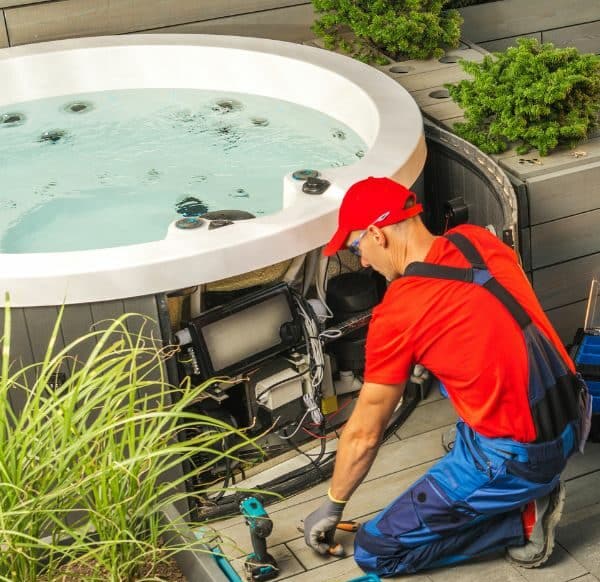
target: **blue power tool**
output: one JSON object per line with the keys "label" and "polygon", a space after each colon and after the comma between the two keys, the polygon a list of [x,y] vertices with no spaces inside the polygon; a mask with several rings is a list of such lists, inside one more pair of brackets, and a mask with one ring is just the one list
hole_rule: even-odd
{"label": "blue power tool", "polygon": [[266,539],[272,532],[273,524],[260,500],[253,496],[243,499],[240,505],[240,510],[245,519],[246,523],[249,527],[253,551],[246,559],[244,564],[248,582],[260,582],[272,579],[277,577],[279,573],[279,569],[275,560],[267,551]]}

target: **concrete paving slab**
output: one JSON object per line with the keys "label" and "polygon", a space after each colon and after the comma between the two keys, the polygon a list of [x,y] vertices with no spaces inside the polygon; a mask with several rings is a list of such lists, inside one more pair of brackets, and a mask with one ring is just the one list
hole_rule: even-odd
{"label": "concrete paving slab", "polygon": [[465,72],[460,65],[448,65],[446,68],[434,70],[422,73],[412,75],[394,76],[397,81],[409,91],[415,91],[439,86],[445,83],[456,83],[462,80],[472,78]]}
{"label": "concrete paving slab", "polygon": [[283,579],[295,582],[343,582],[360,576],[364,574],[351,558],[343,561],[337,561],[324,564],[317,568],[288,578],[278,578],[279,581]]}
{"label": "concrete paving slab", "polygon": [[377,67],[385,73],[399,80],[404,77],[415,75],[438,70],[442,71],[456,65],[460,59],[476,62],[483,62],[484,55],[481,51],[469,48],[448,50],[442,60],[433,58],[426,60],[406,60],[388,63],[389,64]]}
{"label": "concrete paving slab", "polygon": [[592,506],[600,502],[600,470],[596,472],[570,480],[565,483],[566,491],[566,497],[564,514],[584,508]]}
{"label": "concrete paving slab", "polygon": [[[286,546],[282,544],[275,546],[268,546],[268,552],[272,555],[276,562],[280,572],[278,580],[284,578],[305,572],[305,568],[298,562],[294,556]],[[244,568],[245,556],[231,560],[230,563],[243,580],[246,580],[246,573]]]}
{"label": "concrete paving slab", "polygon": [[[346,558],[346,559],[328,563],[320,567],[286,579],[292,582],[344,582],[364,575],[364,573],[354,562],[352,558]],[[426,575],[411,575],[410,578],[402,578],[411,582],[431,582],[431,578]]]}
{"label": "concrete paving slab", "polygon": [[462,115],[463,113],[462,109],[453,101],[447,98],[438,101],[437,103],[422,107],[423,112],[431,116],[440,121],[444,121],[446,119],[453,119]]}
{"label": "concrete paving slab", "polygon": [[431,387],[429,393],[425,399],[420,401],[416,406],[422,406],[426,404],[440,400],[444,398],[441,394],[437,385],[433,385],[435,386]]}
{"label": "concrete paving slab", "polygon": [[432,402],[417,408],[400,428],[396,433],[402,439],[428,432],[437,428],[453,424],[457,419],[457,415],[448,399],[441,400]]}
{"label": "concrete paving slab", "polygon": [[557,539],[561,546],[588,572],[596,577],[600,577],[600,507],[596,506],[593,510],[589,510],[587,516],[579,515],[580,518],[559,526],[557,534]]}
{"label": "concrete paving slab", "polygon": [[521,568],[514,564],[510,564],[517,572],[521,576],[530,582],[566,582],[583,575],[587,574],[587,570],[580,564],[563,548],[557,543],[550,558],[542,568],[534,569],[529,569]]}
{"label": "concrete paving slab", "polygon": [[584,454],[576,454],[569,459],[567,467],[562,475],[562,479],[565,481],[573,479],[598,470],[600,467],[600,443],[587,442]]}
{"label": "concrete paving slab", "polygon": [[503,556],[493,558],[482,559],[452,567],[431,571],[426,574],[435,582],[523,582],[523,577],[507,562]]}
{"label": "concrete paving slab", "polygon": [[[298,561],[303,565],[305,569],[310,570],[341,559],[330,556],[322,556],[314,551],[306,545],[303,537],[299,537],[298,539],[287,542],[287,546]],[[354,551],[354,534],[347,532],[336,532],[335,541],[343,546],[347,556],[345,559],[352,558]]]}

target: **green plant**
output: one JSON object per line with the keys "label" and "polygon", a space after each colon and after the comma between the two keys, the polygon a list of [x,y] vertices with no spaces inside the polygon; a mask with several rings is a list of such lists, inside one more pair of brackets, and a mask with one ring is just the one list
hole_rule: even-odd
{"label": "green plant", "polygon": [[[458,12],[454,10],[442,11],[447,0],[312,0],[316,12],[322,15],[315,23],[313,27],[314,32],[324,40],[326,48],[342,50],[366,62],[382,62],[380,52],[395,60],[405,57],[419,59],[443,56],[442,44],[453,47],[458,45],[462,20]],[[351,38],[344,37],[344,33],[349,30],[354,34]]]}
{"label": "green plant", "polygon": [[[164,373],[164,359],[168,354],[150,338],[144,336],[145,318],[131,313],[112,322],[105,330],[93,331],[60,350],[55,349],[60,329],[59,316],[42,363],[24,367],[10,365],[11,310],[6,306],[0,378],[0,580],[26,582],[57,579],[64,565],[85,565],[85,577],[77,576],[77,580],[121,581],[155,579],[146,566],[164,561],[183,548],[165,545],[162,509],[187,497],[183,483],[192,476],[227,458],[236,460],[236,450],[255,443],[246,434],[218,420],[189,411],[189,406],[202,395],[203,387],[169,385]],[[178,468],[200,450],[208,461],[185,475]],[[222,451],[222,438],[235,435],[236,444]],[[9,402],[22,401],[21,412],[15,413]],[[66,369],[70,372],[59,386],[56,380]],[[79,362],[74,355],[87,352],[89,356]],[[139,332],[127,331],[134,326]]]}
{"label": "green plant", "polygon": [[574,48],[557,48],[550,43],[540,44],[536,39],[518,39],[517,46],[508,48],[505,52],[486,56],[481,64],[461,61],[462,68],[472,76],[473,80],[464,80],[455,85],[446,85],[452,98],[464,109],[466,122],[454,125],[454,131],[487,153],[500,153],[516,143],[518,153],[524,153],[535,147],[543,157],[562,143],[571,146],[586,138],[591,128],[595,126],[600,108],[600,56],[580,53]]}

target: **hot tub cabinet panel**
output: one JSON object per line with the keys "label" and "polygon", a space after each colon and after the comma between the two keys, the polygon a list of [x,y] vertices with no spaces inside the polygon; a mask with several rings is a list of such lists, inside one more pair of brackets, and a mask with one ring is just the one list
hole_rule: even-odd
{"label": "hot tub cabinet panel", "polygon": [[[159,294],[133,298],[83,304],[65,305],[56,339],[54,353],[91,331],[105,329],[114,320],[127,313],[135,313],[145,316],[126,318],[127,331],[133,334],[139,333],[143,321],[143,335],[156,340],[159,346],[169,341],[168,327],[164,295]],[[10,307],[11,327],[10,359],[14,366],[24,367],[43,361],[61,309],[58,305],[45,307]],[[86,361],[97,341],[92,337],[88,341],[80,343],[75,350],[70,352],[80,363]],[[18,413],[23,407],[24,393],[14,389],[10,396],[12,407]],[[72,371],[74,363],[69,359],[65,359],[63,373],[68,376]],[[0,308],[0,330],[4,329],[6,310]],[[28,381],[35,381],[33,369]],[[119,338],[115,333],[115,341]]]}

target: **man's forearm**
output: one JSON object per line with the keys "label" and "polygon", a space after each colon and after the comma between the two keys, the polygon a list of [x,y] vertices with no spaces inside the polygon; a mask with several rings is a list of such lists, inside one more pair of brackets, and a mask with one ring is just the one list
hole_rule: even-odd
{"label": "man's forearm", "polygon": [[405,382],[395,385],[389,385],[365,383],[362,388],[357,402],[351,416],[343,430],[337,450],[336,460],[330,493],[333,498],[342,501],[347,500],[362,481],[368,472],[374,460],[382,440],[384,432],[404,390]]}
{"label": "man's forearm", "polygon": [[344,429],[338,446],[335,465],[330,492],[332,497],[338,500],[347,500],[362,481],[368,472],[376,456],[380,441],[367,441],[359,436],[352,434]]}

